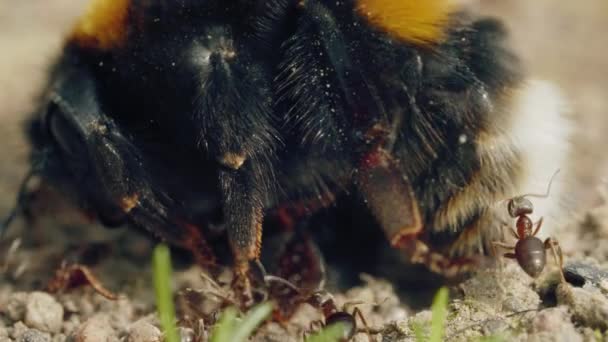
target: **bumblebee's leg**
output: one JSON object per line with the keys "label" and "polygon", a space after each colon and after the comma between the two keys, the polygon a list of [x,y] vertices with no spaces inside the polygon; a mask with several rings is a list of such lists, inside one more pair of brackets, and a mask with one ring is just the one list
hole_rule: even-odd
{"label": "bumblebee's leg", "polygon": [[287,203],[279,206],[271,211],[268,215],[277,220],[282,231],[294,231],[298,222],[299,221],[309,216],[320,209],[329,207],[331,204],[335,202],[335,197],[333,193],[328,192],[321,195],[317,198]]}
{"label": "bumblebee's leg", "polygon": [[253,304],[252,285],[249,277],[250,269],[250,262],[258,260],[260,256],[262,237],[263,205],[261,190],[256,182],[257,178],[250,163],[237,170],[229,170],[220,172],[220,184],[223,197],[223,203],[225,223],[228,228],[228,237],[234,260],[234,269],[233,288],[243,307],[247,307]]}
{"label": "bumblebee's leg", "polygon": [[[99,102],[95,80],[90,70],[84,67],[69,65],[64,68],[63,77],[57,79],[51,88],[48,106],[42,110],[41,117],[31,122],[30,133],[39,154],[44,153],[51,155],[42,164],[43,169],[40,173],[52,183],[74,187],[73,192],[80,195],[79,202],[84,203],[95,212],[102,223],[112,225],[129,222],[144,228],[169,242],[194,250],[202,247],[202,254],[208,254],[206,243],[198,233],[193,235],[187,228],[175,229],[176,222],[180,219],[173,216],[168,207],[172,202],[151,182],[146,165],[147,161],[138,147],[123,131],[123,126],[102,110]],[[188,242],[194,238],[201,240]]]}
{"label": "bumblebee's leg", "polygon": [[185,240],[183,243],[186,247],[193,255],[198,265],[209,270],[213,273],[216,269],[217,265],[216,259],[214,254],[206,239],[202,235],[199,227],[191,224],[183,224],[184,230],[186,231],[185,236]]}
{"label": "bumblebee's leg", "polygon": [[377,149],[364,157],[356,176],[356,183],[373,214],[382,226],[385,233],[391,244],[397,247],[405,241],[415,238],[420,234],[423,228],[419,209],[412,187],[388,152],[381,149]]}
{"label": "bumblebee's leg", "polygon": [[274,272],[278,278],[284,279],[295,288],[286,287],[285,283],[275,282],[270,283],[268,287],[269,295],[270,299],[277,303],[276,311],[285,322],[294,315],[298,308],[301,294],[293,289],[300,289],[311,290],[324,288],[326,278],[325,265],[322,255],[317,246],[309,235],[304,232],[297,231],[295,232],[290,232],[291,236],[283,243],[277,256],[272,258],[276,263]]}
{"label": "bumblebee's leg", "polygon": [[566,280],[563,271],[563,254],[560,246],[557,240],[554,239],[550,237],[546,239],[544,243],[545,249],[551,249],[554,259],[559,268],[561,282],[566,284]]}
{"label": "bumblebee's leg", "polygon": [[384,148],[379,147],[370,151],[362,160],[355,179],[358,188],[370,209],[383,229],[387,238],[392,246],[404,251],[411,262],[424,264],[432,270],[448,277],[455,276],[464,271],[475,264],[475,260],[466,258],[451,259],[431,250],[427,244],[418,238],[423,229],[420,211],[411,185],[392,156]]}

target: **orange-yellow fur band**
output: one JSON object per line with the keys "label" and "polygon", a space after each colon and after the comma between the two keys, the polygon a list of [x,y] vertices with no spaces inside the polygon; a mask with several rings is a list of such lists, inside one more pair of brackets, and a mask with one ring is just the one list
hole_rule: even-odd
{"label": "orange-yellow fur band", "polygon": [[453,6],[449,0],[357,0],[356,8],[360,15],[366,18],[373,25],[389,33],[402,40],[412,43],[422,45],[427,45],[439,42],[444,38],[445,32]]}
{"label": "orange-yellow fur band", "polygon": [[109,50],[120,46],[127,40],[128,28],[129,0],[93,0],[89,6],[88,10],[78,21],[72,33],[71,40],[84,47],[100,50]]}

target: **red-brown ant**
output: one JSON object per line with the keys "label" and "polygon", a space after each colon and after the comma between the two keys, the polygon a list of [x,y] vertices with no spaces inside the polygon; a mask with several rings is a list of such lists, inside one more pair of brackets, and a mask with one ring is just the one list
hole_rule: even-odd
{"label": "red-brown ant", "polygon": [[[307,293],[290,282],[282,278],[274,276],[268,275],[264,277],[266,282],[275,282],[283,284],[302,296],[302,303],[307,303],[315,308],[319,309],[322,313],[324,318],[324,322],[320,321],[311,322],[311,331],[315,324],[322,326],[320,327],[329,326],[335,324],[342,324],[344,328],[340,341],[348,341],[352,339],[354,335],[360,332],[365,332],[368,336],[369,341],[376,341],[372,338],[371,334],[381,333],[375,329],[371,329],[368,325],[360,309],[355,306],[351,314],[347,312],[347,307],[358,303],[345,303],[340,310],[333,297],[328,291],[322,290],[317,290],[311,293]],[[364,328],[360,330],[357,326],[357,316],[363,324]]]}
{"label": "red-brown ant", "polygon": [[544,198],[548,197],[553,180],[559,171],[558,169],[552,177],[549,183],[546,193],[541,195],[537,194],[527,194],[511,198],[508,202],[508,210],[509,214],[512,218],[517,219],[516,224],[517,231],[510,227],[509,230],[518,241],[514,247],[499,241],[492,241],[493,247],[500,247],[515,251],[506,254],[505,252],[504,257],[512,259],[516,259],[521,268],[529,275],[534,278],[538,277],[545,267],[546,261],[546,250],[551,249],[553,256],[559,267],[561,281],[565,283],[565,278],[563,272],[563,257],[561,249],[558,242],[554,239],[549,237],[543,242],[536,236],[540,230],[543,220],[542,216],[538,221],[535,228],[532,220],[528,215],[533,214],[533,203],[525,197],[533,197]]}

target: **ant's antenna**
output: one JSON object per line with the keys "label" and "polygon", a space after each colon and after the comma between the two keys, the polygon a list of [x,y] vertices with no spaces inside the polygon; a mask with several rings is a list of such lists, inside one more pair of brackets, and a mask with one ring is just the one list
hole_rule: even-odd
{"label": "ant's antenna", "polygon": [[287,280],[283,278],[271,275],[264,275],[264,280],[269,283],[270,282],[274,282],[279,283],[285,285],[293,290],[298,293],[301,293],[301,290],[296,286]]}
{"label": "ant's antenna", "polygon": [[23,209],[25,205],[25,201],[27,193],[27,189],[29,184],[31,180],[37,172],[32,167],[28,172],[22,181],[19,187],[19,191],[17,197],[16,202],[13,207],[8,214],[0,224],[0,240],[2,239],[5,233],[8,229],[17,216]]}
{"label": "ant's antenna", "polygon": [[549,195],[553,181],[558,173],[561,171],[558,168],[552,176],[549,182],[546,193],[544,194],[536,194],[530,193],[519,196],[517,196],[522,198],[525,197],[530,197],[543,198],[547,198]]}

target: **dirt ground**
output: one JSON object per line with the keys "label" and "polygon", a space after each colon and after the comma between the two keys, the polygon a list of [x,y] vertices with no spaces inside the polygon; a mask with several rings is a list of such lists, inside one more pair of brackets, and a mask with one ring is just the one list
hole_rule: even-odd
{"label": "dirt ground", "polygon": [[[557,285],[557,273],[554,268],[534,282],[510,261],[502,272],[487,271],[451,288],[451,300],[446,339],[451,341],[477,340],[483,336],[496,336],[509,341],[608,341],[608,198],[608,161],[604,147],[608,142],[605,132],[608,128],[608,57],[608,2],[604,0],[577,2],[566,0],[480,0],[467,2],[479,11],[504,18],[511,30],[513,45],[535,77],[552,81],[563,90],[571,104],[571,114],[577,127],[573,140],[572,169],[569,193],[576,206],[565,209],[565,220],[556,237],[562,242],[566,258],[566,275],[572,287]],[[88,225],[84,228],[82,218],[66,215],[60,218],[43,218],[32,228],[25,229],[20,219],[0,245],[0,341],[154,341],[160,338],[154,307],[149,262],[152,243],[148,238],[128,230],[110,230]],[[14,201],[19,182],[26,170],[27,146],[22,131],[22,122],[32,110],[47,68],[61,45],[61,38],[87,2],[83,0],[36,0],[20,1],[0,0],[0,156],[0,213],[8,212]],[[339,302],[355,301],[364,303],[361,307],[371,326],[382,330],[383,341],[413,340],[412,325],[426,326],[430,318],[429,310],[415,310],[402,303],[391,282],[362,275],[363,285],[336,294]],[[40,292],[63,258],[71,253],[89,253],[91,258],[99,258],[95,271],[108,287],[125,295],[117,301],[108,301],[86,288],[59,295],[50,295]],[[317,311],[303,309],[286,333],[278,325],[270,324],[262,328],[255,339],[273,341],[299,340]],[[184,308],[184,298],[194,298],[210,285],[199,277],[199,269],[192,267],[180,267],[175,277],[175,287],[181,291],[178,301],[181,311],[192,314],[192,308]],[[193,341],[201,322],[182,322],[183,341]],[[83,240],[93,244],[92,252],[79,250]],[[356,340],[367,341],[366,334],[358,334]],[[54,210],[63,204],[56,203],[44,210]]]}

